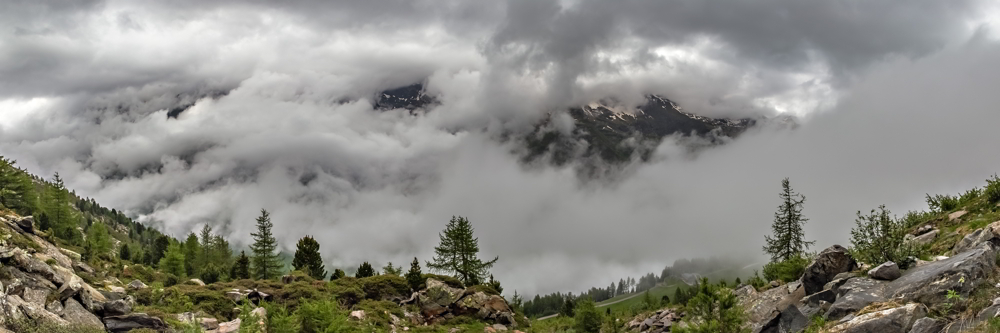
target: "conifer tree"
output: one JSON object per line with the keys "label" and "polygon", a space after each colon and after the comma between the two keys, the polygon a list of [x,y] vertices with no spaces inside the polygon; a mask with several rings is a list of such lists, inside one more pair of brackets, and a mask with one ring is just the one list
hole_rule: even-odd
{"label": "conifer tree", "polygon": [[201,260],[203,254],[201,248],[198,237],[194,233],[190,233],[183,245],[185,264],[185,270],[188,276],[199,276],[199,267],[202,267],[204,264]]}
{"label": "conifer tree", "polygon": [[23,215],[29,215],[34,213],[38,208],[38,200],[34,185],[29,175],[19,170],[16,166],[14,161],[0,157],[0,205],[16,211]]}
{"label": "conifer tree", "polygon": [[302,271],[314,278],[318,280],[322,280],[326,278],[327,273],[323,264],[322,258],[319,252],[319,244],[312,236],[305,236],[298,241],[292,264],[295,270]]}
{"label": "conifer tree", "polygon": [[277,246],[277,242],[271,231],[273,225],[270,220],[269,214],[266,210],[262,209],[261,216],[256,219],[257,225],[257,232],[251,234],[255,242],[250,246],[252,253],[252,274],[255,279],[271,279],[279,276],[282,265],[276,251]]}
{"label": "conifer tree", "polygon": [[355,275],[356,278],[361,278],[370,277],[375,275],[375,272],[372,266],[366,261],[360,265]]}
{"label": "conifer tree", "polygon": [[772,225],[773,236],[765,236],[766,244],[763,248],[764,252],[771,256],[772,262],[784,261],[800,255],[815,242],[804,240],[803,226],[807,220],[802,214],[802,208],[805,201],[805,196],[794,192],[790,186],[789,178],[784,178],[782,182],[782,191],[779,195],[783,202],[775,213]]}
{"label": "conifer tree", "polygon": [[171,243],[165,253],[164,257],[160,260],[159,267],[162,270],[167,273],[172,274],[178,277],[184,277],[186,273],[185,268],[185,264],[184,251],[182,247],[179,243]]}
{"label": "conifer tree", "polygon": [[424,282],[420,265],[418,259],[414,257],[410,268],[405,275],[405,278],[413,291],[419,290],[421,284],[425,283]]}
{"label": "conifer tree", "polygon": [[346,276],[346,274],[342,269],[336,268],[333,273],[330,274],[330,281],[336,280],[342,278]]}
{"label": "conifer tree", "polygon": [[435,256],[432,262],[426,263],[431,269],[453,273],[457,277],[466,285],[473,285],[480,284],[487,272],[497,261],[498,257],[488,261],[484,262],[478,258],[479,247],[477,238],[473,236],[474,230],[467,218],[461,217],[453,217],[447,225],[444,232],[440,234],[440,243],[435,249]]}
{"label": "conifer tree", "polygon": [[399,276],[402,274],[401,267],[396,267],[390,262],[388,262],[386,266],[383,267],[383,274],[388,275],[392,275]]}
{"label": "conifer tree", "polygon": [[76,228],[76,218],[70,207],[69,194],[64,184],[62,179],[57,172],[53,177],[52,185],[47,187],[46,204],[45,208],[50,220],[56,236],[72,244],[81,245],[82,237]]}
{"label": "conifer tree", "polygon": [[499,293],[501,293],[502,295],[503,289],[499,281],[494,279],[493,275],[491,274],[490,273],[489,279],[486,285],[489,286]]}
{"label": "conifer tree", "polygon": [[87,242],[85,246],[85,253],[88,259],[96,258],[106,256],[110,256],[109,252],[111,251],[113,244],[107,229],[103,223],[95,223],[87,228]]}
{"label": "conifer tree", "polygon": [[128,245],[123,243],[120,248],[119,251],[119,259],[128,261],[132,259],[131,257],[131,253],[130,248]]}
{"label": "conifer tree", "polygon": [[230,279],[234,280],[245,279],[250,279],[250,259],[245,253],[245,251],[241,251],[240,255],[236,260],[231,269],[230,274]]}

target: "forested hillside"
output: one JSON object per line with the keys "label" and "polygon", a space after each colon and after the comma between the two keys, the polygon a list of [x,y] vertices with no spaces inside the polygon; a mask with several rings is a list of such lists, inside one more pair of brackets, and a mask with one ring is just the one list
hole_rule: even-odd
{"label": "forested hillside", "polygon": [[19,169],[14,161],[0,158],[0,264],[0,282],[6,289],[0,288],[0,309],[4,313],[0,326],[19,332],[80,332],[97,331],[124,332],[140,329],[166,332],[171,330],[219,332],[333,332],[413,330],[419,332],[459,330],[506,329],[529,326],[516,303],[513,308],[500,295],[503,289],[488,271],[499,258],[481,261],[472,223],[464,217],[455,217],[446,225],[434,255],[425,265],[439,275],[425,273],[416,257],[407,268],[390,263],[378,270],[366,261],[349,277],[340,267],[327,271],[320,253],[320,244],[306,234],[299,240],[289,270],[279,256],[270,215],[265,209],[261,211],[249,250],[236,254],[228,241],[207,227],[178,240],[132,220],[119,211],[108,209],[67,189],[57,174],[48,182]]}

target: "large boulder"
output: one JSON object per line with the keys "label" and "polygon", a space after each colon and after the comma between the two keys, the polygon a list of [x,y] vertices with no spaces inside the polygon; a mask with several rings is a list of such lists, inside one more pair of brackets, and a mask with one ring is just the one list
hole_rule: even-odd
{"label": "large boulder", "polygon": [[102,313],[106,316],[118,316],[125,315],[131,313],[132,308],[132,304],[128,300],[124,299],[120,299],[104,303],[103,308],[104,312]]}
{"label": "large boulder", "polygon": [[944,327],[946,323],[942,320],[928,317],[924,317],[916,320],[910,329],[909,333],[937,333],[941,332]]}
{"label": "large boulder", "polygon": [[985,227],[974,231],[968,234],[953,247],[952,253],[955,254],[965,252],[974,248],[983,243],[990,243],[994,246],[1000,246],[1000,221],[996,221]]}
{"label": "large boulder", "polygon": [[126,287],[130,290],[139,290],[148,288],[148,286],[141,281],[139,280],[132,280]]}
{"label": "large boulder", "polygon": [[58,293],[60,297],[60,300],[64,301],[77,295],[83,290],[85,282],[84,284],[83,280],[74,274],[70,278],[67,282],[61,285],[58,290]]}
{"label": "large boulder", "polygon": [[848,315],[858,311],[870,304],[877,302],[881,302],[885,300],[885,282],[877,281],[869,278],[859,277],[855,277],[848,280],[841,286],[836,289],[837,295],[836,301],[832,304],[824,316],[828,321],[838,320]]}
{"label": "large boulder", "polygon": [[14,219],[14,224],[18,226],[21,230],[27,233],[32,234],[34,233],[34,220],[32,216],[25,216],[27,217],[22,217]]}
{"label": "large boulder", "polygon": [[771,320],[763,326],[759,332],[762,333],[798,333],[803,331],[809,324],[809,319],[799,311],[797,307],[793,305],[788,305],[782,310]]}
{"label": "large boulder", "polygon": [[889,283],[886,288],[888,295],[893,298],[898,298],[905,302],[917,302],[925,304],[944,304],[949,290],[957,292],[963,296],[967,296],[986,279],[995,266],[995,256],[993,245],[984,243],[974,248],[951,257],[947,259],[931,262],[916,268],[909,270],[899,278]]}
{"label": "large boulder", "polygon": [[857,263],[850,255],[847,249],[839,245],[834,245],[819,253],[814,261],[806,268],[801,280],[805,290],[805,294],[809,295],[823,290],[824,285],[833,280],[838,274],[852,271],[857,267]]}
{"label": "large boulder", "polygon": [[62,313],[62,318],[72,324],[100,329],[104,328],[104,324],[93,314],[85,309],[80,303],[73,299],[69,299],[64,302],[64,307]]}
{"label": "large boulder", "polygon": [[241,319],[237,318],[228,322],[224,322],[219,324],[216,333],[229,333],[238,332],[241,326]]}
{"label": "large boulder", "polygon": [[427,288],[417,295],[417,300],[421,309],[422,314],[426,317],[435,317],[448,312],[449,308],[463,296],[464,290],[459,288],[450,287],[445,283],[436,279],[428,278],[426,282]]}
{"label": "large boulder", "polygon": [[928,310],[924,305],[917,303],[911,303],[904,306],[865,314],[861,315],[841,324],[837,325],[830,329],[829,333],[908,333],[913,327],[915,322],[919,319],[926,317]]}
{"label": "large boulder", "polygon": [[66,326],[70,323],[59,316],[48,311],[43,307],[36,306],[25,302],[18,297],[12,295],[7,297],[9,302],[18,303],[24,314],[29,318],[38,322],[43,322],[50,323],[62,326]]}
{"label": "large boulder", "polygon": [[901,276],[901,272],[898,266],[894,262],[890,261],[877,266],[868,271],[868,276],[875,279],[882,280],[886,280],[890,281],[898,278]]}
{"label": "large boulder", "polygon": [[130,331],[134,329],[148,329],[159,332],[166,332],[170,329],[162,319],[148,315],[144,313],[135,313],[127,315],[103,317],[106,330],[113,333],[121,333]]}
{"label": "large boulder", "polygon": [[37,275],[52,282],[56,285],[60,285],[64,282],[61,276],[58,276],[48,264],[35,258],[27,253],[23,249],[15,248],[10,252],[11,257],[3,262],[4,264],[16,267],[25,272],[25,273]]}

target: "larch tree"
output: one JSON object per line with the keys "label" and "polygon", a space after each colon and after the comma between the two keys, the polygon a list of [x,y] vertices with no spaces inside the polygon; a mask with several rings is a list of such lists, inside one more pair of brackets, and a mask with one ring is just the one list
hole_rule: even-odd
{"label": "larch tree", "polygon": [[312,236],[306,236],[298,240],[292,264],[295,270],[303,271],[310,276],[318,280],[322,280],[326,278],[327,273],[320,253],[319,252],[320,245]]}
{"label": "larch tree", "polygon": [[485,262],[478,258],[479,249],[478,239],[473,236],[474,230],[467,218],[458,216],[451,219],[444,230],[440,235],[440,243],[435,249],[435,255],[432,261],[426,264],[432,269],[452,273],[467,285],[475,285],[480,284],[490,268],[496,263],[498,257]]}
{"label": "larch tree", "polygon": [[784,261],[800,255],[812,245],[815,241],[805,241],[803,227],[807,219],[802,214],[803,205],[805,201],[805,195],[793,192],[788,177],[782,180],[782,191],[779,195],[782,201],[774,215],[774,220],[772,224],[772,236],[765,236],[766,244],[762,251],[771,256],[771,262]]}
{"label": "larch tree", "polygon": [[252,252],[252,274],[255,279],[268,279],[277,278],[281,273],[282,264],[276,251],[277,247],[277,242],[271,231],[273,226],[270,220],[269,214],[266,210],[262,209],[261,214],[256,220],[257,232],[251,234],[254,240],[250,247]]}

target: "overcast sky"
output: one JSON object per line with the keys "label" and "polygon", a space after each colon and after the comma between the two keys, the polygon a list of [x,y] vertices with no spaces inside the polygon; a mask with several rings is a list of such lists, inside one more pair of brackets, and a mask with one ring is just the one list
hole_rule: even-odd
{"label": "overcast sky", "polygon": [[[501,257],[493,272],[510,293],[574,291],[659,269],[679,258],[758,253],[778,202],[781,178],[790,177],[794,188],[806,195],[807,234],[820,248],[847,241],[855,212],[885,204],[896,213],[923,208],[924,193],[953,193],[980,185],[1000,168],[995,126],[1000,123],[1000,5],[988,0],[828,1],[458,0],[302,1],[139,1],[18,0],[0,2],[0,153],[45,178],[59,171],[72,189],[180,237],[209,223],[238,245],[247,242],[260,208],[270,209],[283,250],[293,250],[296,239],[309,234],[319,239],[327,266],[352,270],[361,262],[406,264],[415,256],[428,261],[440,231],[452,215],[467,216],[473,223],[484,255]],[[638,103],[648,93],[666,95],[692,113],[721,117],[794,115],[800,119],[797,129],[760,127],[727,144],[690,154],[674,137],[663,142],[650,162],[625,165],[618,178],[581,181],[572,165],[563,168],[520,165],[515,144],[498,138],[527,131],[548,113],[607,97]],[[403,110],[374,112],[372,97],[381,90],[423,81],[442,103],[416,117]],[[166,117],[170,109],[191,106],[175,119]]]}

